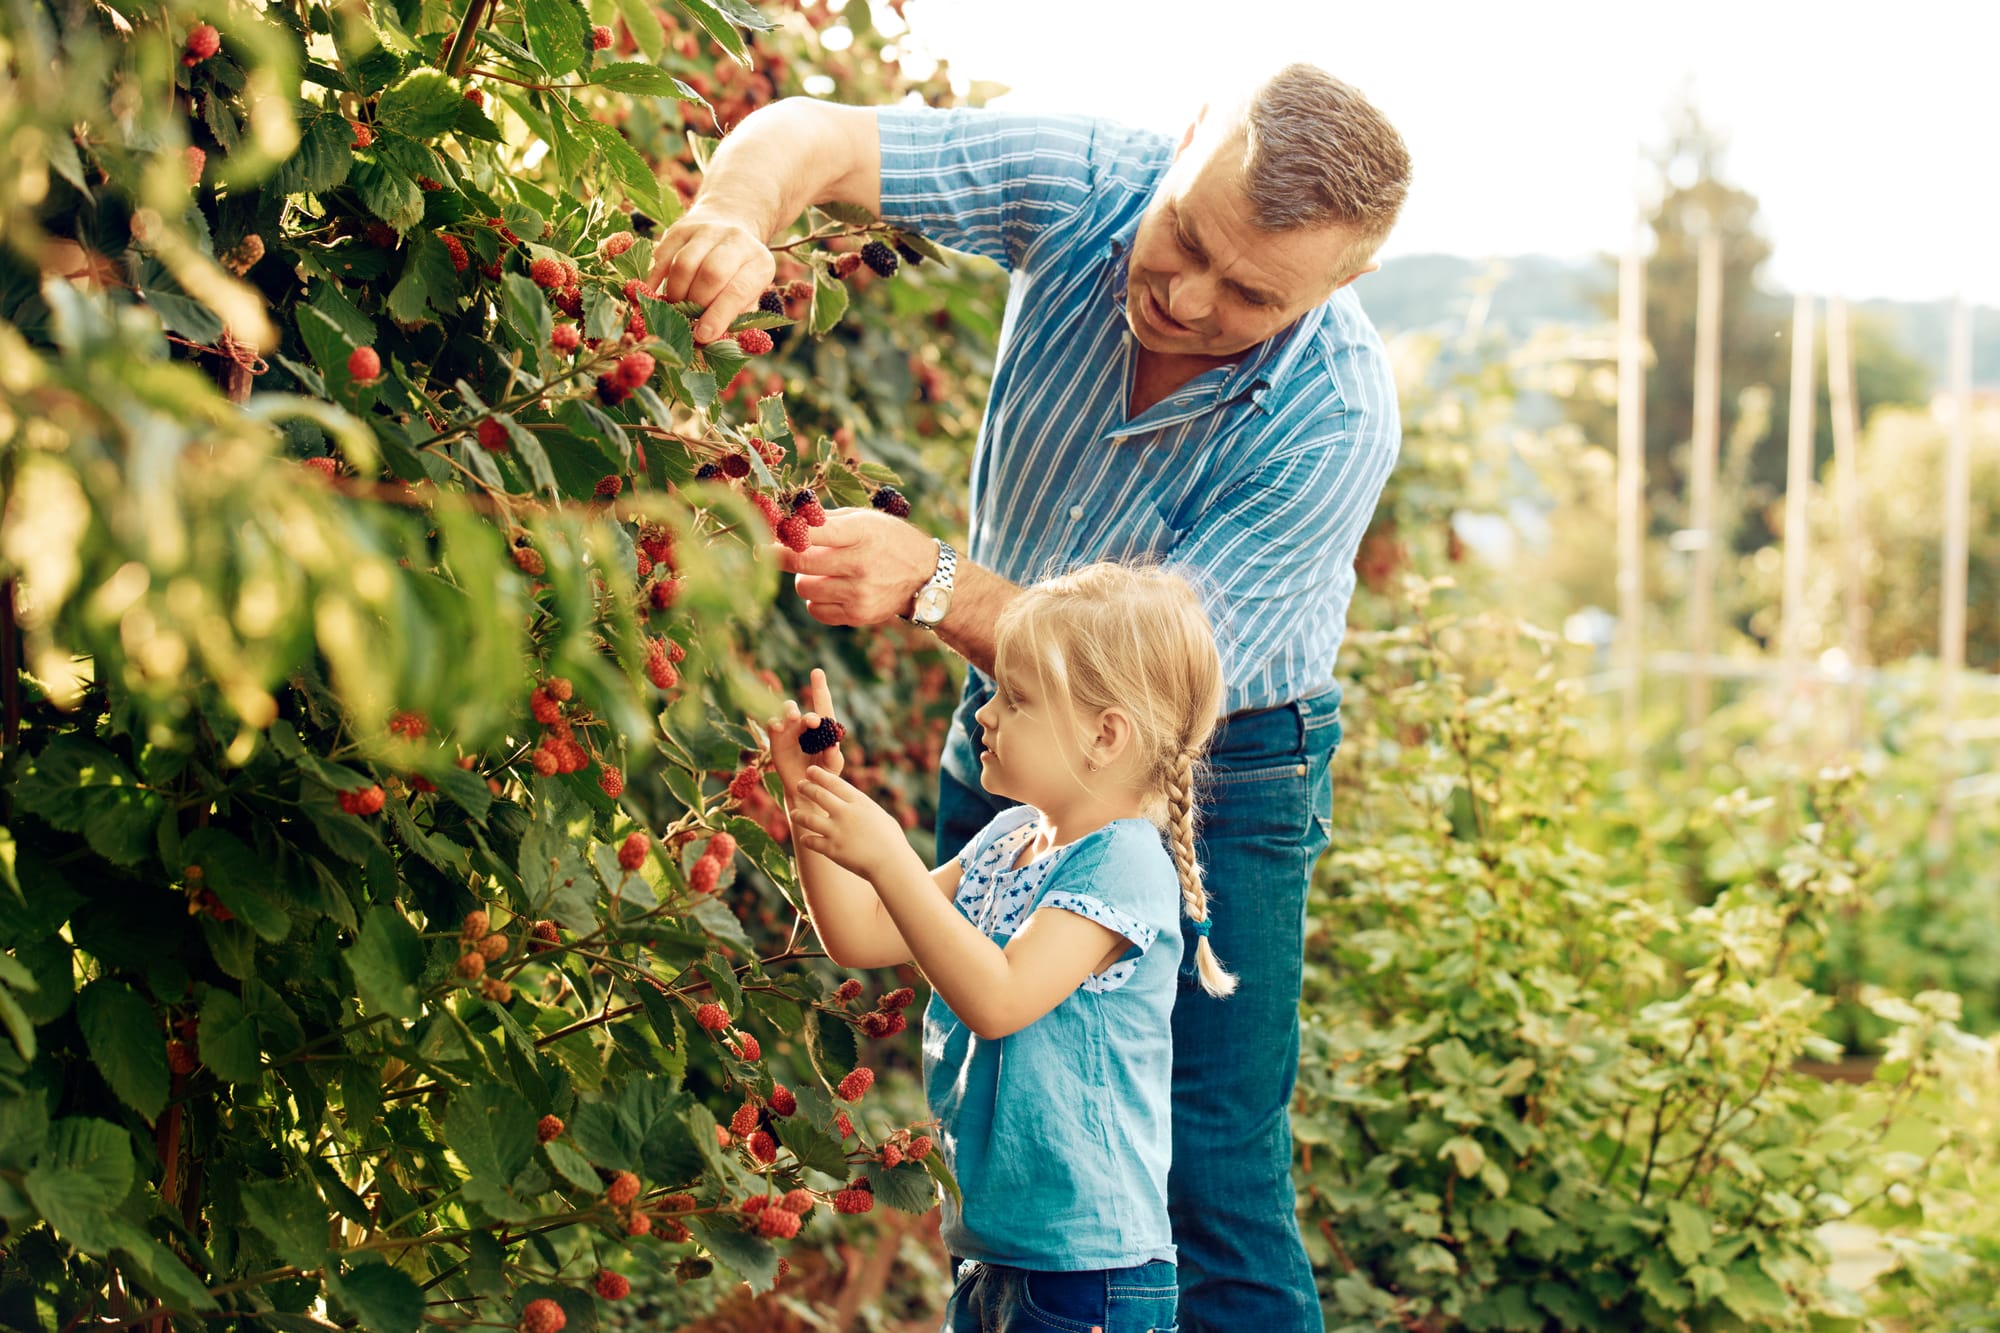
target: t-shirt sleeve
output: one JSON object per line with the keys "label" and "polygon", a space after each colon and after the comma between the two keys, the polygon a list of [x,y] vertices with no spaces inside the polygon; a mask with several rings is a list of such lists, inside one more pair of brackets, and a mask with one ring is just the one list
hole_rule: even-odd
{"label": "t-shirt sleeve", "polygon": [[1092,195],[1091,155],[1096,123],[1088,118],[904,106],[880,108],[877,117],[881,149],[881,199],[883,220],[921,232],[943,246],[987,257],[1011,271],[1023,267],[1037,238],[1083,211]]}
{"label": "t-shirt sleeve", "polygon": [[1090,919],[1124,937],[1132,946],[1119,961],[1130,960],[1150,950],[1160,935],[1159,920],[1172,918],[1178,899],[1178,881],[1172,862],[1157,833],[1140,825],[1119,825],[1096,847],[1081,849],[1052,873],[1036,903],[1036,909],[1055,908]]}

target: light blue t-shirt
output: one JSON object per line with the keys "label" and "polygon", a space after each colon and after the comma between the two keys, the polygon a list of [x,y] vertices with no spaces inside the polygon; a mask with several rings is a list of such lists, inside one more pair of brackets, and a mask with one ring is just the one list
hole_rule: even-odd
{"label": "light blue t-shirt", "polygon": [[1118,820],[1018,870],[1014,862],[1037,832],[1038,812],[1021,805],[1002,812],[965,846],[955,906],[1002,948],[1039,907],[1072,911],[1122,934],[1133,945],[1118,962],[1091,977],[1046,1015],[1003,1039],[982,1040],[934,993],[924,1016],[925,1090],[964,1203],[943,1202],[942,1240],[955,1256],[1038,1271],[1096,1270],[1175,1258],[1167,1207],[1172,1055],[1171,1020],[1182,946],[1179,882],[1158,829],[1143,819]]}

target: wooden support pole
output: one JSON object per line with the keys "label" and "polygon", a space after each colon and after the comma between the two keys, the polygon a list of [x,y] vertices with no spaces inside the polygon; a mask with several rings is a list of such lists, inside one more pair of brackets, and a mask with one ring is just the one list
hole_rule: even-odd
{"label": "wooden support pole", "polygon": [[1706,728],[1712,704],[1711,679],[1706,665],[1714,649],[1714,587],[1718,537],[1715,526],[1715,493],[1720,438],[1721,318],[1722,272],[1720,231],[1712,221],[1705,228],[1698,245],[1696,323],[1689,524],[1692,553],[1686,627],[1689,653],[1697,664],[1688,676],[1687,731],[1693,743],[1693,760],[1699,766],[1705,747]]}
{"label": "wooden support pole", "polygon": [[1801,294],[1795,299],[1782,557],[1781,656],[1787,668],[1787,712],[1796,711],[1803,682],[1807,618],[1805,598],[1809,550],[1808,502],[1813,481],[1815,306],[1812,296]]}
{"label": "wooden support pole", "polygon": [[1971,389],[1972,327],[1970,304],[1962,297],[1955,304],[1951,326],[1950,373],[1953,406],[1948,441],[1944,485],[1942,598],[1939,657],[1941,669],[1939,712],[1944,740],[1940,775],[1946,814],[1950,784],[1958,778],[1957,705],[1966,650],[1970,508],[1969,488],[1972,399]]}
{"label": "wooden support pole", "polygon": [[1831,422],[1834,445],[1835,485],[1839,530],[1839,571],[1844,601],[1844,649],[1852,675],[1847,692],[1847,732],[1849,749],[1858,749],[1863,744],[1864,698],[1860,670],[1866,663],[1866,610],[1862,577],[1863,535],[1857,457],[1858,420],[1854,381],[1852,340],[1844,298],[1831,297],[1827,306],[1827,368]]}
{"label": "wooden support pole", "polygon": [[1622,682],[1622,722],[1630,760],[1636,764],[1643,749],[1640,730],[1643,630],[1642,569],[1645,473],[1644,442],[1645,343],[1645,278],[1641,242],[1644,226],[1635,226],[1632,240],[1621,260],[1618,311],[1616,518],[1618,629],[1615,665]]}

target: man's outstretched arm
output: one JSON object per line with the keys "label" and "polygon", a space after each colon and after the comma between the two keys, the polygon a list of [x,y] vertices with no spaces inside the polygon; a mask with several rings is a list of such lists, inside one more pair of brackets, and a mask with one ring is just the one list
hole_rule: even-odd
{"label": "man's outstretched arm", "polygon": [[[782,569],[798,576],[796,588],[814,618],[826,624],[861,627],[884,624],[910,611],[916,593],[937,571],[937,548],[933,539],[902,520],[869,509],[846,509],[829,512],[827,525],[813,532],[813,545],[803,553],[775,546]],[[961,558],[957,563],[951,609],[935,629],[945,644],[987,675],[993,674],[994,622],[1022,589],[999,575]]]}
{"label": "man's outstretched arm", "polygon": [[699,191],[687,213],[663,234],[654,255],[649,281],[667,301],[692,300],[706,309],[694,330],[698,343],[721,338],[736,317],[754,308],[776,271],[768,243],[813,204],[842,201],[880,213],[880,143],[874,110],[794,97],[771,103],[748,116],[731,131],[713,155]]}

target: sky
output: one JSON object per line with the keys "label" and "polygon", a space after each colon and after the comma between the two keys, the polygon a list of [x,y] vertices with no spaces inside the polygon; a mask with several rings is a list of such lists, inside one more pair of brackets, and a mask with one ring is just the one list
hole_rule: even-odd
{"label": "sky", "polygon": [[1628,245],[1644,179],[1642,149],[1663,140],[1668,112],[1686,94],[1729,141],[1722,176],[1759,197],[1765,231],[1776,247],[1765,281],[1782,289],[1851,298],[1966,299],[2000,304],[2000,0],[1899,0],[1895,3],[1680,0],[1643,7],[1606,0],[1516,0],[1515,4],[1321,0],[1238,3],[1185,0],[907,0],[913,46],[947,59],[954,80],[996,80],[1012,90],[992,105],[1101,115],[1178,131],[1203,100],[1293,59],[1310,60],[1357,87],[1396,124],[1413,153],[1414,183],[1404,216],[1381,258],[1436,251],[1478,257],[1536,252],[1581,259]]}

